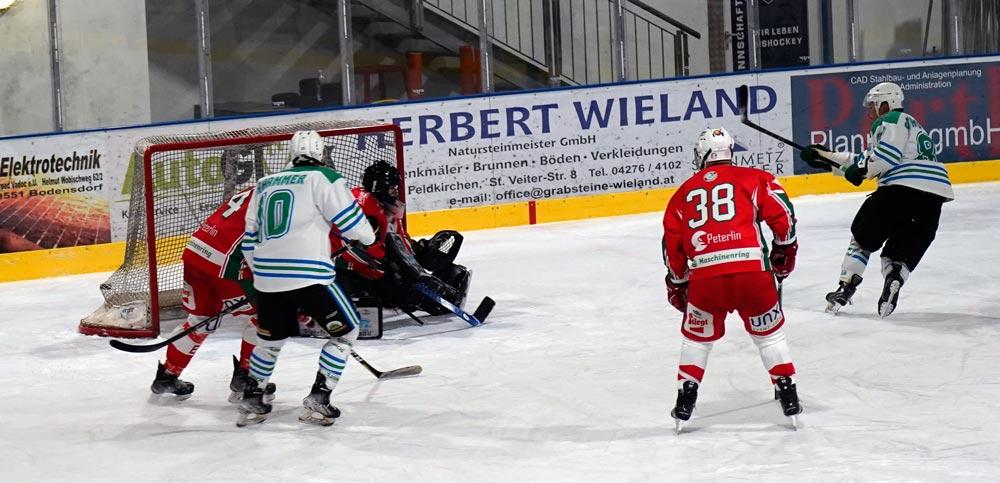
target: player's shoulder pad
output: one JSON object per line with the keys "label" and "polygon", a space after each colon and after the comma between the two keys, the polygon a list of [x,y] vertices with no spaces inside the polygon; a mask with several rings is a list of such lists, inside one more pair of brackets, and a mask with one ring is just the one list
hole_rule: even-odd
{"label": "player's shoulder pad", "polygon": [[323,176],[332,184],[343,177],[335,170],[326,166],[298,166],[288,170],[295,172],[315,172]]}
{"label": "player's shoulder pad", "polygon": [[[874,134],[877,128],[883,124],[895,124],[899,123],[901,115],[906,115],[902,111],[894,110],[886,113],[881,116],[874,121],[870,129],[870,133]],[[908,115],[905,116],[909,117]]]}

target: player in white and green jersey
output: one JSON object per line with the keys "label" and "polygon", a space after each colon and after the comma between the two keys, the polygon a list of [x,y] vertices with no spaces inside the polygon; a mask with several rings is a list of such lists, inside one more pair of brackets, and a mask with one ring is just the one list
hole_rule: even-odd
{"label": "player in white and green jersey", "polygon": [[245,232],[241,247],[252,271],[257,297],[259,342],[250,358],[250,377],[240,407],[238,426],[262,422],[271,410],[271,404],[263,401],[263,391],[274,368],[281,348],[289,336],[298,333],[297,315],[300,310],[309,315],[329,333],[331,338],[321,349],[318,372],[310,394],[303,401],[305,411],[299,420],[329,426],[341,412],[329,403],[330,394],[340,379],[360,327],[360,319],[350,297],[337,285],[330,241],[331,234],[368,245],[374,242],[375,235],[344,179],[324,162],[324,143],[316,131],[298,131],[291,140],[291,163],[288,169],[262,178],[258,181],[247,210]]}
{"label": "player in white and green jersey", "polygon": [[[843,262],[838,290],[827,294],[828,311],[835,313],[850,301],[860,283],[871,253],[880,249],[882,270],[885,280],[878,306],[878,315],[885,317],[892,313],[897,304],[900,289],[920,261],[936,235],[942,204],[953,199],[954,194],[945,165],[937,160],[935,143],[916,119],[903,111],[903,90],[895,83],[883,82],[870,89],[864,99],[864,105],[873,120],[867,149],[861,154],[831,152],[822,145],[812,145],[801,152],[801,158],[812,166],[835,170],[857,187],[865,179],[878,179],[878,188],[861,206],[852,224],[852,238]],[[832,168],[820,156],[836,163]]]}

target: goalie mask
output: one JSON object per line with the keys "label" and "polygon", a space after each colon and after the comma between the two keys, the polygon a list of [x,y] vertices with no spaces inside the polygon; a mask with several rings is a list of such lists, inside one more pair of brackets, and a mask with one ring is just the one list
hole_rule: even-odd
{"label": "goalie mask", "polygon": [[362,188],[366,191],[370,193],[381,203],[388,206],[394,205],[397,202],[400,179],[398,171],[395,167],[384,161],[378,161],[365,169],[362,180]]}
{"label": "goalie mask", "polygon": [[870,115],[874,113],[874,119],[881,115],[880,110],[882,104],[886,103],[890,111],[903,108],[904,95],[902,90],[899,85],[891,82],[882,82],[871,88],[865,96],[863,101],[863,105],[868,111]]}
{"label": "goalie mask", "polygon": [[319,134],[315,131],[297,131],[293,136],[290,142],[290,161],[292,166],[320,165],[324,164],[323,160],[324,156],[324,144]]}
{"label": "goalie mask", "polygon": [[700,170],[713,163],[724,161],[731,161],[734,143],[733,139],[725,129],[720,127],[707,129],[701,133],[696,143],[694,150],[695,157],[694,162],[696,169]]}

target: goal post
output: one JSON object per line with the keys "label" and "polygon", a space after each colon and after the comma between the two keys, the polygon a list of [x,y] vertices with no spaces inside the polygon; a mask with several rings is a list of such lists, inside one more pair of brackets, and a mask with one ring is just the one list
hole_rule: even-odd
{"label": "goal post", "polygon": [[104,304],[80,322],[79,331],[84,334],[128,338],[156,337],[160,332],[161,319],[184,317],[179,301],[183,280],[181,256],[190,236],[208,216],[235,193],[252,186],[262,177],[285,169],[289,161],[289,141],[296,131],[316,130],[324,141],[324,160],[330,162],[351,187],[360,186],[364,170],[376,161],[385,161],[395,165],[401,175],[400,199],[405,199],[402,134],[398,126],[368,121],[319,121],[217,133],[155,136],[141,139],[136,144],[125,185],[130,191],[124,262],[100,287],[105,300]]}

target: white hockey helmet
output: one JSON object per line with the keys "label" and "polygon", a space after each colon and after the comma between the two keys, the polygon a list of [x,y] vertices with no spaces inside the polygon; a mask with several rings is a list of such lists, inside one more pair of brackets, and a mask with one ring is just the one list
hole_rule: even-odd
{"label": "white hockey helmet", "polygon": [[290,160],[292,165],[322,164],[324,152],[324,144],[319,134],[315,131],[297,131],[290,140]]}
{"label": "white hockey helmet", "polygon": [[723,127],[706,129],[700,135],[697,141],[694,149],[695,157],[695,165],[698,170],[702,169],[709,163],[720,161],[728,161],[732,159],[734,142],[730,134]]}
{"label": "white hockey helmet", "polygon": [[904,95],[900,86],[891,82],[882,82],[871,88],[864,97],[863,107],[878,111],[884,101],[888,105],[890,110],[901,109],[903,106]]}

